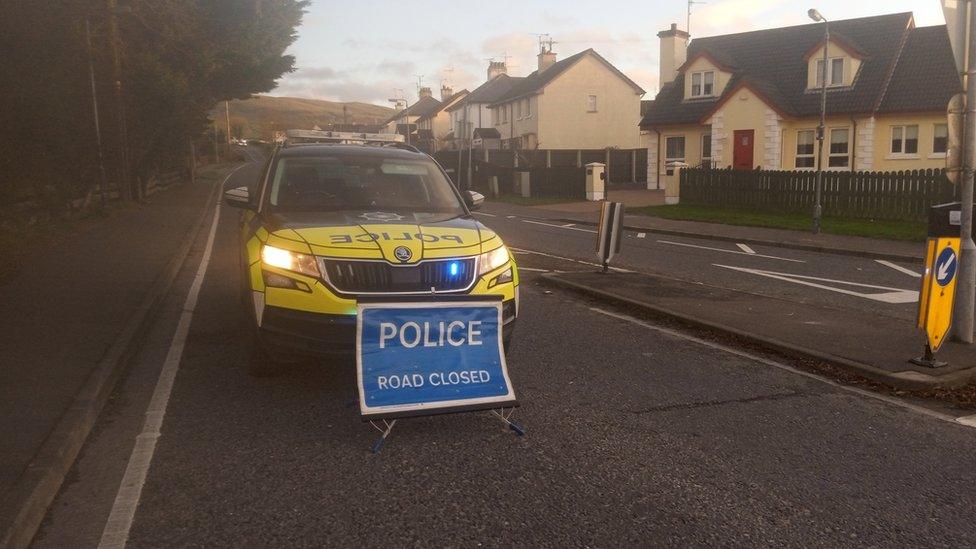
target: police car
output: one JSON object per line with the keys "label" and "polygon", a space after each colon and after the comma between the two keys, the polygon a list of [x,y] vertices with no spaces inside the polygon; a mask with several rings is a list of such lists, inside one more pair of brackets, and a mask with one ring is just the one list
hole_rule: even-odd
{"label": "police car", "polygon": [[485,197],[472,191],[460,192],[433,158],[404,143],[401,135],[289,130],[283,143],[275,149],[255,186],[226,190],[224,204],[242,209],[240,224],[240,254],[242,277],[242,294],[261,354],[268,360],[252,360],[252,373],[261,374],[276,362],[289,361],[300,355],[332,355],[355,351],[357,300],[412,297],[421,299],[446,295],[502,296],[503,304],[503,342],[508,349],[518,311],[519,279],[516,263],[498,235],[473,218],[470,212],[479,208]]}

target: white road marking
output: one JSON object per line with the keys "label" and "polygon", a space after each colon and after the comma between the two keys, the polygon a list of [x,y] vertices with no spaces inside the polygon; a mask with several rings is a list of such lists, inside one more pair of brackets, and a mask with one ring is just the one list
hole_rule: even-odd
{"label": "white road marking", "polygon": [[[209,265],[220,215],[219,201],[214,210],[213,219],[202,258],[183,305],[182,312],[146,412],[142,430],[137,437],[118,491],[98,545],[99,549],[118,548],[125,547],[158,440],[175,379],[182,357],[188,333],[203,282]],[[237,171],[239,167],[227,175],[220,187]]]}
{"label": "white road marking", "polygon": [[803,260],[800,260],[762,254],[750,253],[743,251],[730,250],[705,246],[676,242],[663,240],[659,240],[656,242],[672,245],[688,247],[733,254],[746,255],[753,257],[765,258],[790,262],[803,263],[807,263]]}
{"label": "white road marking", "polygon": [[471,212],[475,215],[490,217],[497,217],[497,215],[488,213],[486,212],[482,212],[474,211],[476,212]]}
{"label": "white road marking", "polygon": [[575,225],[575,223],[567,223],[560,226],[566,228],[574,227]]}
{"label": "white road marking", "polygon": [[741,243],[737,243],[736,245],[744,252],[751,255],[755,255],[756,253],[751,247],[745,244]]}
{"label": "white road marking", "polygon": [[512,219],[516,217],[515,215],[509,215],[505,217],[508,219]]}
{"label": "white road marking", "polygon": [[642,239],[646,237],[646,233],[642,232],[640,232],[636,234],[637,238]]}
{"label": "white road marking", "polygon": [[922,275],[914,271],[901,266],[891,262],[884,260],[876,260],[876,262],[880,264],[888,267],[913,277],[917,278],[921,278]]}
{"label": "white road marking", "polygon": [[589,307],[592,311],[637,325],[658,332],[769,366],[817,381],[841,390],[857,394],[863,397],[884,402],[909,411],[930,417],[944,422],[976,428],[976,415],[959,418],[900,400],[889,396],[842,384],[816,374],[795,368],[786,364],[765,358],[720,344],[667,328],[651,324],[630,316],[593,307]]}
{"label": "white road marking", "polygon": [[570,226],[548,223],[526,219],[522,219],[522,221],[527,223],[546,226],[558,228],[562,228],[584,232],[596,234],[597,232],[596,230],[586,229]]}
{"label": "white road marking", "polygon": [[[598,267],[602,268],[602,265],[593,262],[589,262],[577,259],[550,254],[536,251],[510,247],[510,250],[520,254],[533,254],[576,263],[585,265]],[[629,273],[634,273],[635,271],[610,266],[609,269],[616,272]]]}
{"label": "white road marking", "polygon": [[[894,304],[913,303],[918,302],[918,295],[917,291],[873,285],[816,277],[730,266],[717,264],[712,264],[715,266],[788,282],[817,288],[876,301]],[[811,281],[825,282],[872,289],[889,290],[884,293],[864,293],[826,285]]]}
{"label": "white road marking", "polygon": [[549,269],[544,269],[534,268],[519,266],[518,269],[519,271],[540,272],[544,273],[551,272]]}

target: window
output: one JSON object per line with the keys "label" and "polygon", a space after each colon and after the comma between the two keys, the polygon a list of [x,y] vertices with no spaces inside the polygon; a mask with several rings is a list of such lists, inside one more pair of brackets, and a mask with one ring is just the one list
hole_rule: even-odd
{"label": "window", "polygon": [[849,129],[845,128],[830,129],[829,155],[828,160],[828,167],[837,168],[849,167],[850,163],[849,148]]}
{"label": "window", "polygon": [[815,168],[815,163],[814,150],[815,130],[799,130],[797,133],[796,152],[795,165],[796,169],[807,168]]}
{"label": "window", "polygon": [[696,72],[691,75],[692,82],[691,87],[691,97],[702,97],[714,95],[714,71],[703,71],[701,72]]}
{"label": "window", "polygon": [[896,155],[916,155],[918,152],[918,125],[907,125],[905,126],[892,126],[891,139],[891,154]]}
{"label": "window", "polygon": [[667,175],[673,175],[674,171],[671,165],[674,162],[685,162],[685,140],[684,136],[671,136],[665,138],[665,163]]}
{"label": "window", "polygon": [[520,100],[516,102],[515,103],[515,117],[513,117],[517,120],[522,118],[522,101]]}
{"label": "window", "polygon": [[701,157],[703,164],[707,161],[711,159],[711,134],[703,134],[701,138]]}
{"label": "window", "polygon": [[[828,58],[829,65],[828,86],[844,86],[844,58]],[[816,87],[821,87],[823,82],[823,59],[818,59],[816,65]]]}
{"label": "window", "polygon": [[593,94],[589,94],[587,101],[587,108],[588,112],[597,112],[597,96]]}
{"label": "window", "polygon": [[933,145],[933,154],[946,154],[948,149],[948,129],[947,124],[935,124],[934,128]]}
{"label": "window", "polygon": [[531,115],[531,102],[530,98],[526,98],[525,100],[524,113],[525,117],[530,117]]}

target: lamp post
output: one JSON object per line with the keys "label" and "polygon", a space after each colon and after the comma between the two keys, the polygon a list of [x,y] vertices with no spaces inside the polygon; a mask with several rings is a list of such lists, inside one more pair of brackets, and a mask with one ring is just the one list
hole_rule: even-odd
{"label": "lamp post", "polygon": [[829,23],[818,10],[812,8],[807,11],[809,17],[814,21],[824,23],[824,39],[822,65],[820,73],[821,81],[821,96],[820,119],[817,131],[818,146],[817,159],[817,174],[815,192],[815,201],[813,223],[813,232],[818,235],[821,231],[822,213],[823,161],[823,149],[825,137],[825,126],[826,102],[829,31]]}

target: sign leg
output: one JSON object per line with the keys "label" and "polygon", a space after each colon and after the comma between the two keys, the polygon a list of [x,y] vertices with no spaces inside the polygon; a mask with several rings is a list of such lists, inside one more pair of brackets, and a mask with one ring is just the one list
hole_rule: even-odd
{"label": "sign leg", "polygon": [[391,421],[387,420],[383,420],[384,427],[381,427],[374,422],[369,422],[375,428],[381,432],[380,438],[376,441],[372,447],[372,453],[377,454],[380,452],[385,441],[391,432],[397,421],[395,419]]}
{"label": "sign leg", "polygon": [[510,409],[506,415],[504,407],[503,409],[495,410],[493,409],[489,411],[504,423],[518,436],[524,436],[525,432],[524,428],[519,424],[511,420],[511,418],[514,413],[514,408]]}

